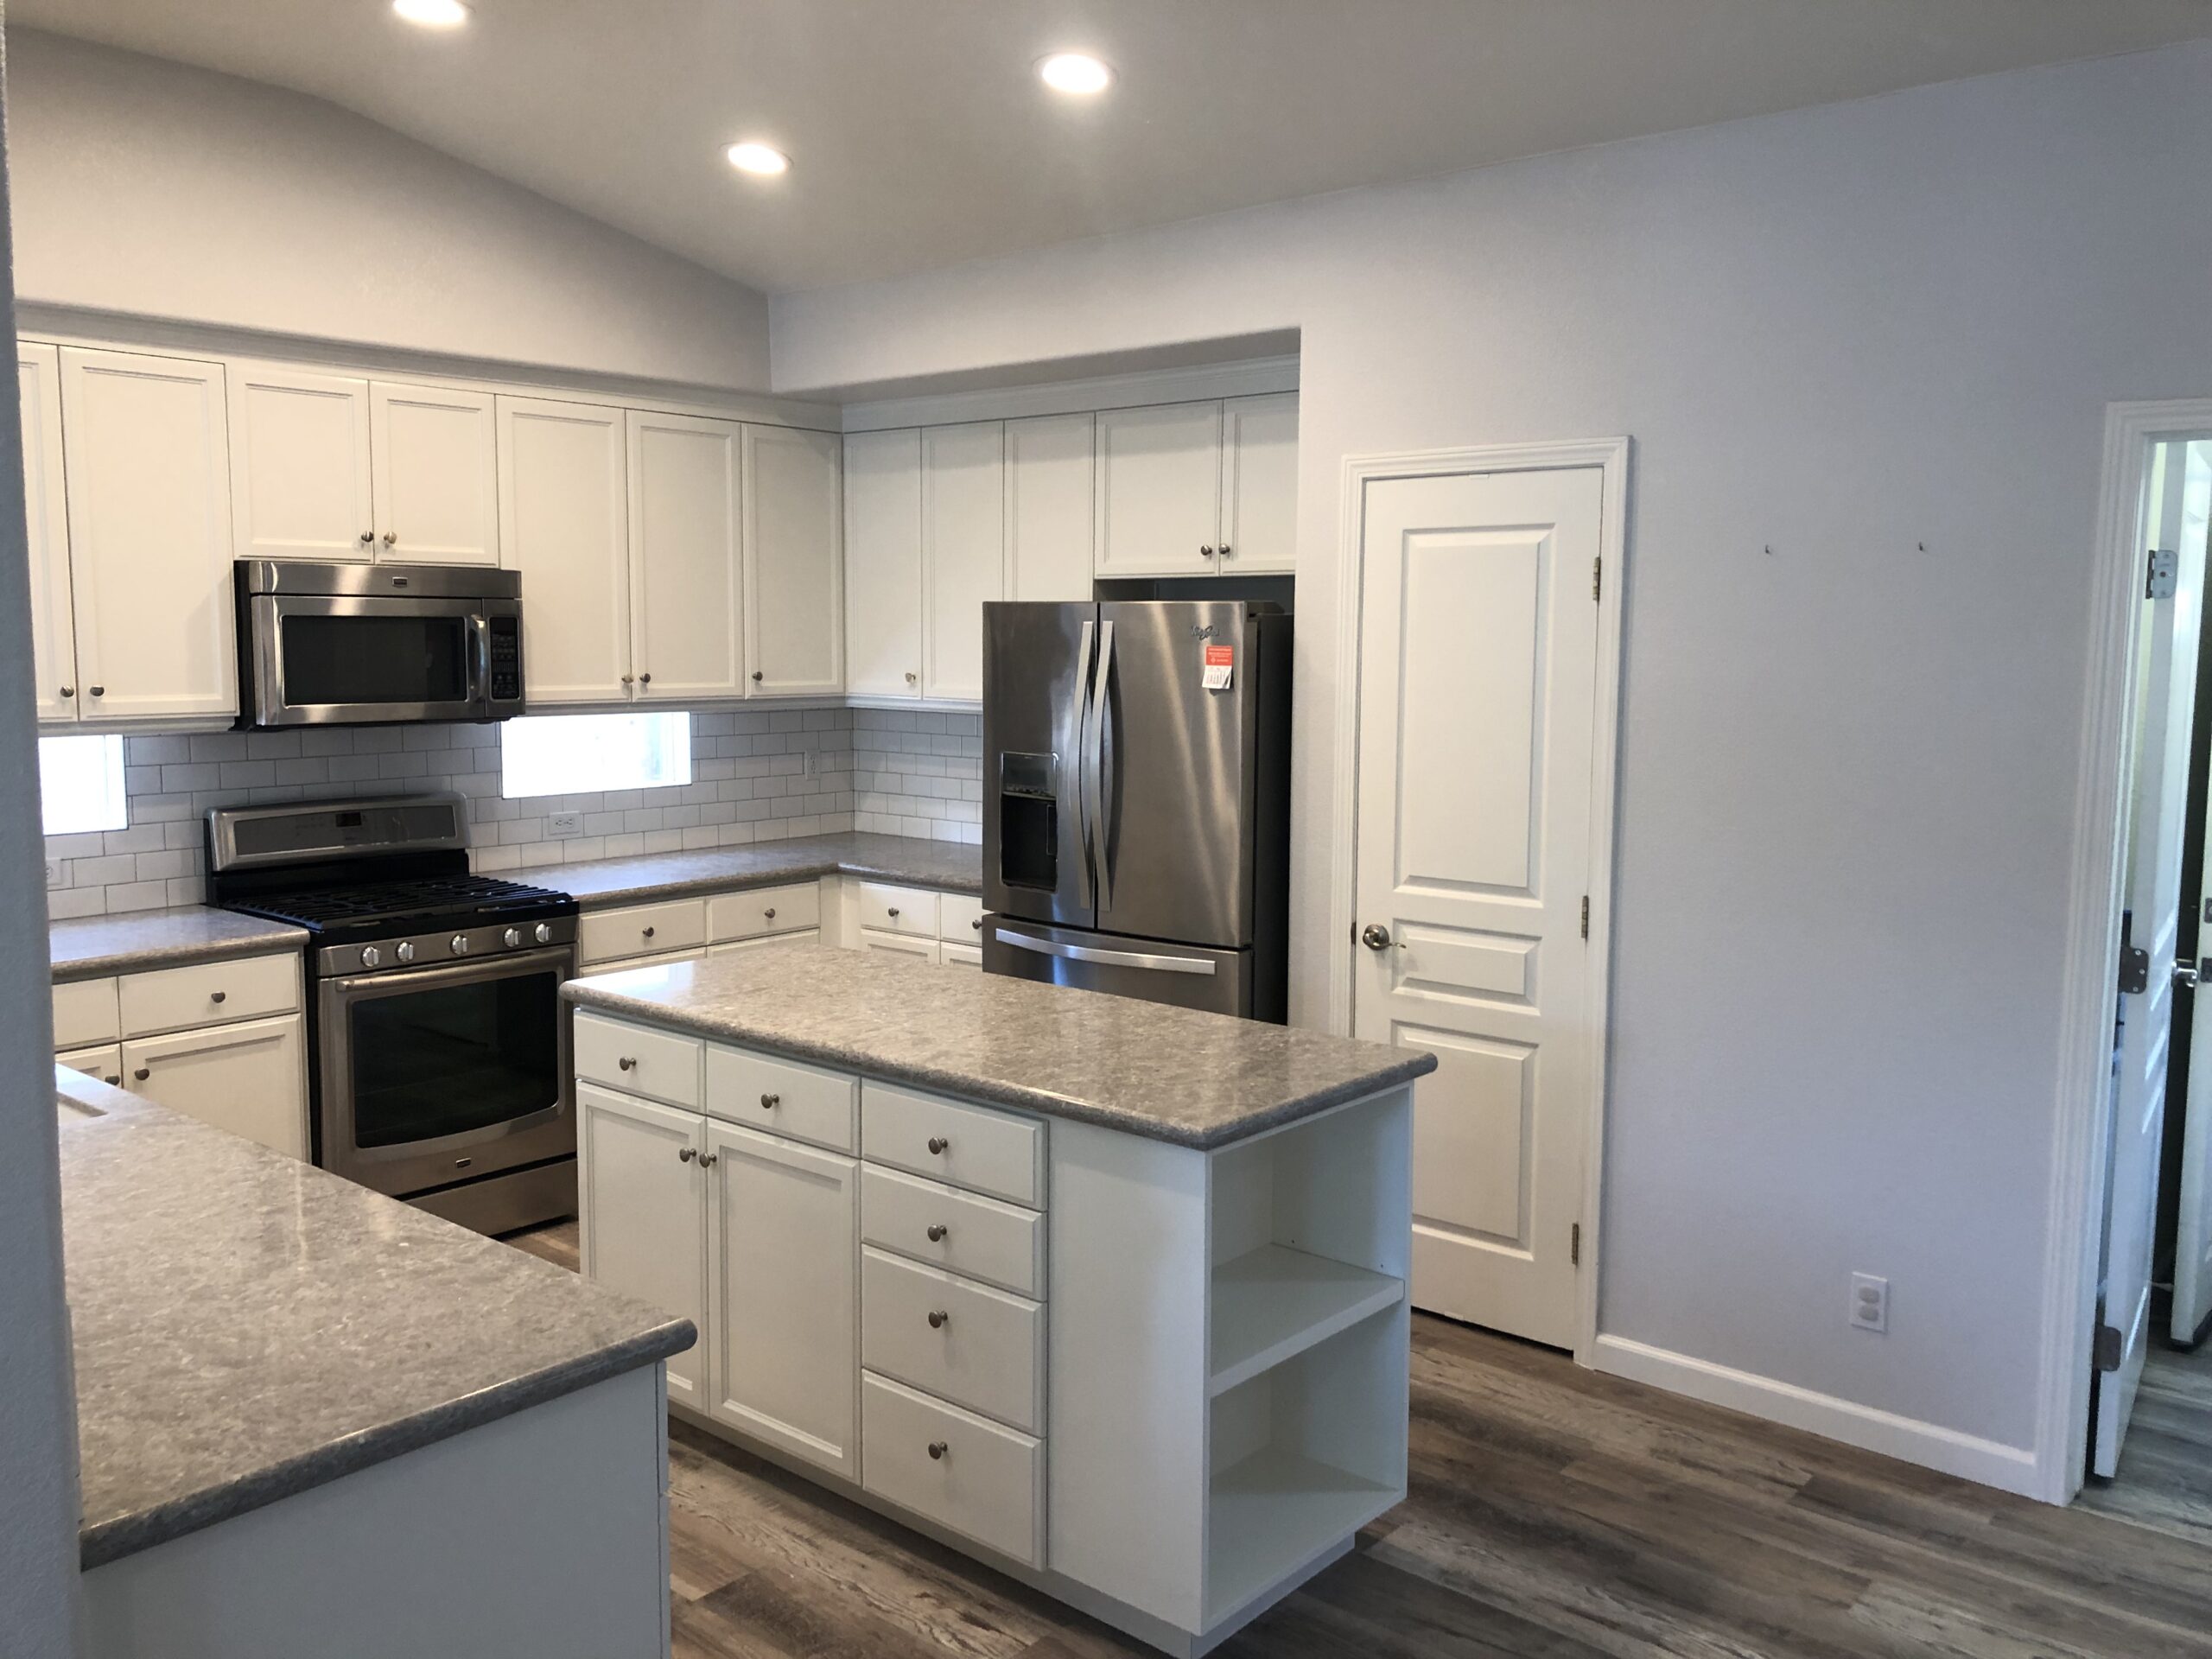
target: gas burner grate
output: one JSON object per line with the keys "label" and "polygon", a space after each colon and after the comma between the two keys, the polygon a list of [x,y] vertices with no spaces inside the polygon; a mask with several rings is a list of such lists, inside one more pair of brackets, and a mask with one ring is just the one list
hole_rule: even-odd
{"label": "gas burner grate", "polygon": [[567,902],[568,894],[493,877],[471,874],[419,879],[263,895],[251,906],[254,914],[310,928],[327,927],[349,923],[396,919],[418,914],[472,908],[492,915],[517,906]]}

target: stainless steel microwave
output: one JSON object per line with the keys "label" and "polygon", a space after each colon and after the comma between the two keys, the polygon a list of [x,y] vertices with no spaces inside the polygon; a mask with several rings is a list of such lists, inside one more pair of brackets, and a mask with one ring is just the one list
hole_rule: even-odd
{"label": "stainless steel microwave", "polygon": [[235,566],[241,728],[266,729],[313,725],[493,721],[525,712],[519,574],[479,567],[239,560]]}

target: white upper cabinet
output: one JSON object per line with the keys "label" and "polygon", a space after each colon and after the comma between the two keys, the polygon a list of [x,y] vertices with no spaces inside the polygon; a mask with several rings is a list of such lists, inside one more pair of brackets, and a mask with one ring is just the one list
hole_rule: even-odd
{"label": "white upper cabinet", "polygon": [[524,602],[525,694],[530,704],[617,701],[630,696],[632,672],[625,410],[599,405],[503,397],[498,398],[499,563],[520,574]]}
{"label": "white upper cabinet", "polygon": [[921,434],[924,696],[932,698],[979,700],[982,694],[982,605],[1005,597],[1005,474],[1003,425],[993,422],[925,429]]}
{"label": "white upper cabinet", "polygon": [[75,721],[79,700],[74,645],[62,442],[59,350],[52,345],[19,342],[18,365],[32,630],[37,717],[42,721]]}
{"label": "white upper cabinet", "polygon": [[843,665],[841,441],[836,434],[747,424],[743,429],[744,602],[750,695],[833,695],[843,690]]}
{"label": "white upper cabinet", "polygon": [[628,415],[630,594],[636,694],[645,700],[738,696],[746,689],[741,665],[742,571],[740,515],[742,428],[734,422],[631,410]]}
{"label": "white upper cabinet", "polygon": [[1222,404],[1209,402],[1101,411],[1096,419],[1098,483],[1096,509],[1096,572],[1100,576],[1211,575],[1215,567],[1212,551],[1220,540]]}
{"label": "white upper cabinet", "polygon": [[80,719],[114,721],[162,716],[228,717],[236,714],[231,514],[223,367],[217,363],[65,347],[60,353],[62,432]]}
{"label": "white upper cabinet", "polygon": [[921,585],[921,434],[910,429],[850,434],[844,440],[845,556],[847,564],[845,605],[848,688],[855,695],[918,697],[921,692],[922,589]]}
{"label": "white upper cabinet", "polygon": [[1290,571],[1296,564],[1298,396],[1294,392],[1231,398],[1224,403],[1224,518],[1216,561],[1221,571]]}
{"label": "white upper cabinet", "polygon": [[402,563],[490,565],[499,563],[497,445],[493,395],[446,388],[377,381],[371,383],[372,455],[377,557]]}
{"label": "white upper cabinet", "polygon": [[227,371],[235,549],[238,558],[367,561],[373,556],[375,513],[372,504],[370,385],[363,378],[312,373],[264,364],[232,363]]}
{"label": "white upper cabinet", "polygon": [[1007,599],[1027,601],[1069,601],[1091,599],[1093,556],[1094,416],[1084,413],[1010,420],[1005,423],[1007,558]]}

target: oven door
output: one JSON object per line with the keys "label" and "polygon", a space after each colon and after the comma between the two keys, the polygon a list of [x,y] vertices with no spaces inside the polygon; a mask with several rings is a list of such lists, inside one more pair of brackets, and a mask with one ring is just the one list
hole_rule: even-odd
{"label": "oven door", "polygon": [[318,1000],[318,1108],[322,1164],[333,1172],[389,1194],[405,1195],[575,1152],[567,1023],[561,1019],[560,985],[575,971],[573,946],[400,972],[357,976],[321,981]]}
{"label": "oven door", "polygon": [[490,626],[483,603],[474,598],[265,594],[249,596],[241,621],[246,652],[247,704],[252,724],[259,728],[487,718]]}

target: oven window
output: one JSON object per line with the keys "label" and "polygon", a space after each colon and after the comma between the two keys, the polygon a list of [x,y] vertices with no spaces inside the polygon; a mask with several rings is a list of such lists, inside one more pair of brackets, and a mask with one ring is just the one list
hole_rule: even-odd
{"label": "oven window", "polygon": [[394,1146],[483,1128],[552,1106],[561,1093],[558,1072],[558,972],[551,969],[366,999],[351,1007],[356,1144],[364,1149]]}
{"label": "oven window", "polygon": [[287,615],[280,620],[284,703],[294,707],[338,704],[451,703],[467,701],[466,618],[453,616],[337,616]]}

